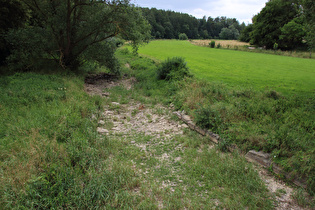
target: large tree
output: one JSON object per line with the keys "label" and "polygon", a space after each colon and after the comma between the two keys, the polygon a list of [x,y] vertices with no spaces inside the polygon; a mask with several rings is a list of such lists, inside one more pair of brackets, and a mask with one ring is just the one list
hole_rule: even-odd
{"label": "large tree", "polygon": [[[20,0],[27,8],[31,15],[28,27],[8,33],[8,39],[16,46],[15,53],[10,60],[19,60],[20,63],[26,58],[31,65],[32,61],[36,62],[40,59],[51,59],[59,62],[60,65],[64,67],[76,68],[92,54],[106,54],[109,50],[113,55],[112,45],[113,39],[118,36],[122,36],[133,41],[135,46],[145,40],[149,39],[150,28],[139,9],[130,4],[129,0],[30,0]],[[89,56],[86,52],[90,52]]]}
{"label": "large tree", "polygon": [[266,48],[273,48],[274,44],[278,43],[280,47],[285,46],[279,40],[282,33],[281,28],[292,20],[299,15],[299,0],[270,0],[262,10],[262,11],[253,18],[253,30],[251,33],[251,43],[262,46],[266,46]]}

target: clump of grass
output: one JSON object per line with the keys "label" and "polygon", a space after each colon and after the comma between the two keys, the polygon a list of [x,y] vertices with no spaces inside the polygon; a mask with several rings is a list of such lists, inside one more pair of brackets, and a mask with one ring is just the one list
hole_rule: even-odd
{"label": "clump of grass", "polygon": [[180,80],[184,78],[185,77],[190,77],[192,76],[190,73],[184,58],[180,57],[175,57],[173,58],[169,58],[160,64],[160,65],[157,70],[157,78],[161,80]]}

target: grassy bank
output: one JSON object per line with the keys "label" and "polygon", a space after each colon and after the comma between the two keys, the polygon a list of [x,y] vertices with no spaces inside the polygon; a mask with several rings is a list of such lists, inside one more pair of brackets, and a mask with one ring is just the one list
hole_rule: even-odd
{"label": "grassy bank", "polygon": [[196,46],[187,41],[167,40],[153,41],[147,45],[140,48],[139,53],[156,59],[163,60],[169,57],[179,56],[185,58],[192,72],[197,78],[218,83],[223,83],[231,87],[241,87],[252,88],[256,90],[274,90],[286,94],[295,94],[312,96],[314,94],[315,74],[314,68],[315,60],[297,58],[265,54],[208,48]]}
{"label": "grassy bank", "polygon": [[[166,104],[173,104],[177,110],[184,110],[190,114],[199,125],[219,134],[224,140],[220,146],[224,151],[225,145],[236,144],[245,152],[252,149],[265,151],[271,153],[274,161],[280,165],[293,176],[303,178],[307,180],[309,192],[314,193],[315,187],[315,183],[313,177],[315,177],[315,166],[314,157],[315,153],[314,136],[315,121],[314,98],[294,95],[284,95],[273,90],[256,90],[238,86],[232,88],[229,84],[225,84],[193,78],[187,78],[183,81],[166,83],[157,79],[155,62],[143,58],[125,60],[130,63],[131,67],[139,82],[138,86],[146,95],[151,97]],[[128,50],[124,50],[119,53],[124,53]],[[183,45],[184,42],[177,42]]]}
{"label": "grassy bank", "polygon": [[[146,80],[155,66],[150,60],[143,61],[130,55],[124,55],[133,61],[132,66],[138,68],[133,73],[126,69],[127,75],[136,73],[139,81],[135,89],[128,90],[120,86],[105,91],[110,91],[110,97],[89,96],[84,92],[83,77],[74,75],[22,73],[1,77],[0,88],[0,205],[0,209],[24,209],[71,208],[80,209],[99,208],[114,209],[118,208],[129,209],[173,209],[213,207],[222,208],[257,208],[272,209],[273,200],[257,173],[239,154],[220,154],[203,138],[187,129],[184,134],[168,140],[144,135],[140,133],[131,133],[127,135],[100,135],[96,132],[99,119],[103,119],[109,130],[118,119],[104,119],[103,111],[106,106],[113,112],[121,113],[125,111],[122,104],[128,105],[132,101],[139,101],[147,107],[153,107],[159,103],[159,99],[168,100],[161,94],[153,94],[163,90],[164,84],[156,82],[147,87],[152,89],[152,97],[148,97],[148,90],[143,92],[142,88],[150,82]],[[156,112],[161,115],[167,114],[160,108],[156,107]],[[147,145],[146,151],[136,146],[138,144]],[[137,107],[135,113],[134,109],[130,116],[135,116],[140,112]],[[160,157],[168,153],[168,162]],[[111,102],[120,102],[119,106],[113,106]],[[148,67],[149,72],[140,71]]]}

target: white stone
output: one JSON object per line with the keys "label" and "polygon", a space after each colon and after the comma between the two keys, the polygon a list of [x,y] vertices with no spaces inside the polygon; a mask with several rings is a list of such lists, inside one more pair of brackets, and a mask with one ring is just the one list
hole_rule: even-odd
{"label": "white stone", "polygon": [[103,134],[108,133],[110,132],[106,129],[99,127],[98,126],[97,131],[98,133]]}

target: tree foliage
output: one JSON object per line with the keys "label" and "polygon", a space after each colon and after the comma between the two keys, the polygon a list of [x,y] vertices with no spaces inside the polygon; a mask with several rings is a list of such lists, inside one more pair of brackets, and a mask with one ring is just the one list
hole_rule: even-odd
{"label": "tree foliage", "polygon": [[[215,18],[209,17],[204,16],[202,19],[198,19],[190,15],[172,11],[158,10],[155,8],[150,9],[146,8],[142,8],[143,13],[145,17],[148,21],[152,27],[151,34],[153,38],[160,39],[170,39],[177,38],[179,34],[185,33],[189,39],[199,39],[220,38],[220,34],[223,28],[231,29],[232,26],[234,35],[241,32],[245,27],[244,23],[241,24],[234,18],[219,17]],[[237,39],[237,36],[231,36],[230,35],[229,39]]]}
{"label": "tree foliage", "polygon": [[1,7],[0,8],[0,65],[4,64],[4,62],[6,58],[10,53],[10,43],[6,42],[5,39],[5,33],[10,29],[15,29],[24,25],[27,18],[27,15],[25,9],[24,9],[22,4],[17,0],[0,0]]}
{"label": "tree foliage", "polygon": [[253,30],[251,36],[251,43],[262,46],[266,46],[266,48],[272,49],[275,42],[279,42],[280,48],[283,47],[282,42],[278,41],[281,34],[281,28],[295,18],[298,14],[298,4],[297,0],[270,0],[262,10],[262,11],[253,18]]}
{"label": "tree foliage", "polygon": [[30,62],[37,63],[39,59],[52,60],[56,61],[63,67],[77,68],[83,62],[91,58],[91,54],[103,54],[110,57],[114,50],[110,49],[114,47],[111,43],[115,37],[120,36],[133,41],[135,47],[142,42],[149,39],[149,26],[138,9],[129,3],[129,0],[53,0],[20,0],[31,14],[28,26],[8,33],[8,38],[14,45],[15,54],[10,57],[11,61],[17,60],[20,62],[26,59]]}
{"label": "tree foliage", "polygon": [[314,32],[312,35],[312,24],[314,29],[314,17],[315,13],[314,6],[314,1],[310,0],[271,0],[266,3],[266,6],[253,19],[253,25],[248,26],[243,32],[241,39],[245,41],[249,38],[251,43],[256,45],[263,46],[271,50],[276,42],[280,49],[289,50],[303,48],[305,47],[304,40],[306,39],[308,43],[312,46],[312,37],[315,37]]}
{"label": "tree foliage", "polygon": [[305,38],[310,51],[310,58],[311,56],[312,51],[315,47],[315,2],[312,0],[302,0],[302,7],[303,15],[305,19],[305,26],[306,34]]}
{"label": "tree foliage", "polygon": [[239,37],[239,31],[232,25],[228,28],[223,28],[221,31],[219,35],[220,39],[229,40],[237,40]]}

